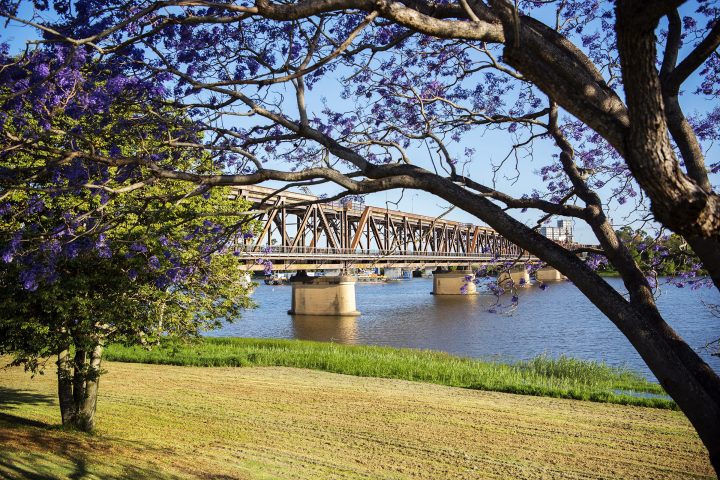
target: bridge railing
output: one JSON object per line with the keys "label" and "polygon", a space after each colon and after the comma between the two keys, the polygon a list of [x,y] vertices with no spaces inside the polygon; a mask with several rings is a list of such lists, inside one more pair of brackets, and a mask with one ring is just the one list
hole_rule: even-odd
{"label": "bridge railing", "polygon": [[468,254],[463,252],[439,252],[427,251],[370,249],[330,248],[299,246],[276,246],[254,247],[247,246],[239,251],[243,254],[256,257],[302,256],[303,255],[325,257],[344,257],[348,258],[369,257],[383,258],[388,257],[464,258],[470,258],[490,260],[496,258],[515,258],[519,255],[516,253],[497,256],[489,252]]}

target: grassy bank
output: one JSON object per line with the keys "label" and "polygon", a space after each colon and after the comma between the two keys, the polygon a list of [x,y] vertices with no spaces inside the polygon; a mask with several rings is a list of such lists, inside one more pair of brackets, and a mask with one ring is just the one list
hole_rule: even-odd
{"label": "grassy bank", "polygon": [[369,346],[352,346],[309,341],[230,338],[205,338],[193,343],[172,343],[149,351],[142,348],[113,345],[107,349],[106,359],[125,362],[209,367],[276,366],[304,368],[357,376],[408,380],[481,390],[664,408],[676,408],[675,402],[662,398],[647,398],[621,392],[663,394],[661,387],[626,369],[613,368],[601,363],[582,361],[564,357],[557,359],[538,357],[530,361],[511,364],[496,363],[462,358],[439,352]]}
{"label": "grassy bank", "polygon": [[186,478],[257,479],[482,479],[553,479],[622,478],[644,479],[713,478],[707,454],[686,417],[676,411],[469,390],[401,380],[356,377],[303,369],[277,367],[249,368],[204,368],[105,362],[106,374],[101,378],[96,434],[90,435],[60,429],[56,379],[50,374],[32,377],[19,367],[0,371],[0,479],[182,479]]}

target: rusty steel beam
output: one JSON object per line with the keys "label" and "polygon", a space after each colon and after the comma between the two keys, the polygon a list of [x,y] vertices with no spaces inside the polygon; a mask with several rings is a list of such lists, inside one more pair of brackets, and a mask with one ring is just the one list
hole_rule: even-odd
{"label": "rusty steel beam", "polygon": [[[436,258],[452,255],[455,263],[458,258],[517,257],[528,254],[488,227],[371,206],[360,208],[335,202],[325,202],[319,197],[287,191],[277,192],[271,188],[256,186],[245,186],[235,190],[235,195],[251,202],[258,208],[262,205],[267,211],[259,215],[263,228],[248,251],[257,252],[268,246],[282,247],[289,255],[297,251],[307,252],[328,250],[347,252],[347,256],[356,259],[355,252],[366,252],[367,256],[388,255],[418,255]],[[322,239],[327,248],[321,246]],[[278,232],[274,232],[273,225],[277,228]]]}

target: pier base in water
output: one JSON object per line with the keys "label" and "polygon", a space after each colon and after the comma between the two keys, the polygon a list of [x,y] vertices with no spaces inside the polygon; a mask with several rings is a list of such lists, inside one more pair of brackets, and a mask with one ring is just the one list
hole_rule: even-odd
{"label": "pier base in water", "polygon": [[355,287],[355,278],[348,276],[337,276],[309,277],[303,271],[289,280],[292,286],[292,301],[291,308],[288,313],[294,315],[322,315],[345,316],[356,316],[361,314],[356,308]]}
{"label": "pier base in water", "polygon": [[527,270],[524,266],[515,267],[511,268],[509,272],[505,272],[500,275],[498,280],[500,285],[501,285],[512,280],[515,286],[526,286],[530,285],[530,276]]}
{"label": "pier base in water", "polygon": [[433,272],[433,289],[432,293],[436,295],[472,295],[477,293],[476,286],[474,282],[474,274],[469,270],[462,270],[460,271],[452,271],[448,272],[442,271],[437,271]]}
{"label": "pier base in water", "polygon": [[562,281],[567,278],[557,270],[551,267],[546,267],[541,269],[537,270],[536,275],[537,280],[542,282],[557,281]]}

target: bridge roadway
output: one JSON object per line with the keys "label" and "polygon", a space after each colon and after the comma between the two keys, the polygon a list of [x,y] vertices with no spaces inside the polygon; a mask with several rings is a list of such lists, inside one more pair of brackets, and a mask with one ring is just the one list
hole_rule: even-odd
{"label": "bridge roadway", "polygon": [[488,227],[350,202],[327,202],[316,196],[256,186],[237,187],[235,195],[252,203],[254,208],[263,211],[257,216],[262,226],[260,233],[253,238],[244,240],[237,246],[249,270],[263,270],[262,260],[272,261],[275,270],[309,270],[386,267],[401,268],[426,268],[438,266],[463,266],[536,259]]}

